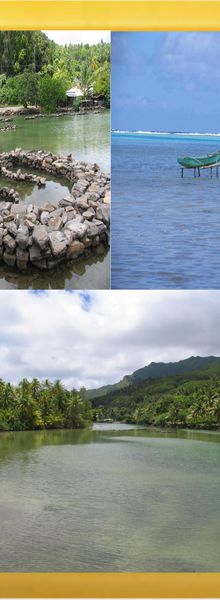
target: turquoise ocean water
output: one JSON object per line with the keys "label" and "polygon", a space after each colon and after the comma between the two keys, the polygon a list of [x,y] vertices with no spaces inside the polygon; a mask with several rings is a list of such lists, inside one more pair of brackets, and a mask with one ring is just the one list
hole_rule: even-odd
{"label": "turquoise ocean water", "polygon": [[176,160],[178,156],[200,156],[220,150],[220,135],[202,134],[172,134],[113,132],[112,137],[112,288],[117,289],[121,288],[130,289],[207,289],[220,287],[220,175],[216,178],[214,169],[212,179],[209,170],[203,171],[200,178],[193,178],[193,171],[185,171],[182,179],[180,168]]}

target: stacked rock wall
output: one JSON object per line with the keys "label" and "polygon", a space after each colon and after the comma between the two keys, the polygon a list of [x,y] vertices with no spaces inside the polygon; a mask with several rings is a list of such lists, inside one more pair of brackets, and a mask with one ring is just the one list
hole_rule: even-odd
{"label": "stacked rock wall", "polygon": [[27,205],[21,202],[16,203],[10,196],[10,201],[0,202],[0,259],[9,266],[17,266],[19,270],[25,271],[30,263],[41,269],[50,269],[62,261],[73,260],[86,253],[88,249],[103,243],[107,245],[109,241],[110,213],[109,205],[105,200],[109,190],[110,182],[109,176],[101,173],[98,166],[77,161],[72,159],[71,155],[64,157],[43,151],[33,151],[29,152],[18,149],[17,150],[0,154],[0,171],[7,169],[10,173],[11,169],[18,166],[21,168],[30,167],[35,170],[39,169],[53,175],[65,178],[71,188],[70,194],[59,201],[58,206],[51,197],[43,206]]}

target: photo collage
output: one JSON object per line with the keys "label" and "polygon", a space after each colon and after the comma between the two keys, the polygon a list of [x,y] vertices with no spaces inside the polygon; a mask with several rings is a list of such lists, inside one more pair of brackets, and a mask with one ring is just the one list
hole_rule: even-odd
{"label": "photo collage", "polygon": [[204,31],[2,30],[0,34],[0,512],[0,573],[215,573],[220,571],[219,469],[220,455],[220,130],[218,85],[220,81],[220,32]]}

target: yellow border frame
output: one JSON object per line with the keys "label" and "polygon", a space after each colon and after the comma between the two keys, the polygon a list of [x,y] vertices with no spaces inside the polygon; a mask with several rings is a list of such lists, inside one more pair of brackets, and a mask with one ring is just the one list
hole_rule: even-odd
{"label": "yellow border frame", "polygon": [[220,28],[220,1],[214,0],[116,0],[0,0],[0,29],[52,29],[71,29],[144,30],[214,30]]}
{"label": "yellow border frame", "polygon": [[[0,29],[31,29],[58,30],[62,29],[139,30],[164,31],[173,30],[203,31],[220,30],[220,1],[216,0],[128,0],[58,0],[4,0],[0,0]],[[115,598],[220,598],[220,573],[57,573],[0,573],[0,598]]]}
{"label": "yellow border frame", "polygon": [[211,574],[199,573],[132,573],[13,573],[2,573],[0,577],[0,598],[104,598],[220,598],[220,573]]}

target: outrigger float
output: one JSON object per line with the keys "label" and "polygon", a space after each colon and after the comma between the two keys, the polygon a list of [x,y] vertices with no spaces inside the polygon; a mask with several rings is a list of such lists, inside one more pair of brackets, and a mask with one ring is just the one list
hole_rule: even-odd
{"label": "outrigger float", "polygon": [[216,177],[218,177],[218,169],[220,165],[220,151],[200,157],[187,157],[189,156],[177,158],[178,163],[181,165],[181,178],[183,175],[184,169],[194,169],[194,177],[196,177],[196,172],[198,175],[200,178],[200,170],[209,168],[211,177],[212,177],[212,169],[216,167]]}

